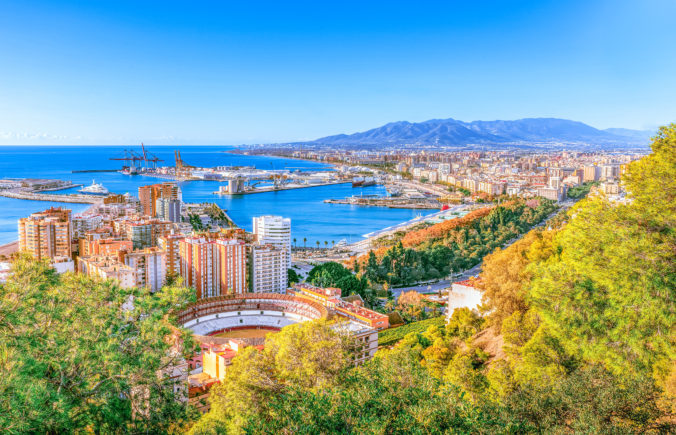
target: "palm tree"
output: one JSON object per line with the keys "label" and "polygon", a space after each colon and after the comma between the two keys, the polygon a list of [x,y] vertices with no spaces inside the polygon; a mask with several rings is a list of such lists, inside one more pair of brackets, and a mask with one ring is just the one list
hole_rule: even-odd
{"label": "palm tree", "polygon": [[319,241],[316,241],[317,247],[319,250],[320,242]]}
{"label": "palm tree", "polygon": [[325,250],[328,246],[328,241],[324,241],[325,246]]}
{"label": "palm tree", "polygon": [[335,247],[335,242],[333,239],[331,242],[332,244],[332,248]]}
{"label": "palm tree", "polygon": [[305,236],[303,239],[304,244],[304,248],[306,248],[306,245],[307,239]]}
{"label": "palm tree", "polygon": [[295,249],[297,240],[296,238],[293,238],[294,247]]}

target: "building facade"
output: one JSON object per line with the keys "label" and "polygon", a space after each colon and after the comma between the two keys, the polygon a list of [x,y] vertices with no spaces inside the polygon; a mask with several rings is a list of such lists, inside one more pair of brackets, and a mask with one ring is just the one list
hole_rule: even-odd
{"label": "building facade", "polygon": [[286,291],[288,282],[287,251],[270,245],[262,245],[256,244],[251,247],[250,268],[250,291],[254,293],[272,292],[283,293]]}
{"label": "building facade", "polygon": [[253,232],[258,242],[263,245],[270,245],[286,251],[287,261],[287,268],[291,267],[291,219],[278,216],[266,215],[253,218]]}
{"label": "building facade", "polygon": [[181,200],[181,193],[180,189],[176,183],[167,182],[152,185],[148,185],[139,187],[139,196],[142,212],[145,216],[155,217],[157,213],[156,204],[157,199],[162,198],[172,200]]}
{"label": "building facade", "polygon": [[72,239],[71,210],[58,207],[53,207],[42,212],[32,214],[27,218],[23,218],[19,219],[18,227],[19,237],[19,249],[27,251],[33,255],[37,259],[61,257],[71,258],[72,254]]}

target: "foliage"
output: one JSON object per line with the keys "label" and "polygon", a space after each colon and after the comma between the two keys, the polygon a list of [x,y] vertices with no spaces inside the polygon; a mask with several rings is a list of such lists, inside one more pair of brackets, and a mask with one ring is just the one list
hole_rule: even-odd
{"label": "foliage", "polygon": [[255,416],[269,411],[269,402],[276,397],[280,398],[295,391],[319,391],[336,385],[339,374],[351,364],[348,355],[349,344],[345,337],[340,335],[325,321],[315,321],[295,324],[284,328],[278,333],[268,337],[263,351],[248,346],[233,359],[233,364],[229,367],[224,381],[212,389],[211,400],[211,411],[192,429],[192,433],[220,433],[225,429],[239,433],[251,421],[255,421]]}
{"label": "foliage", "polygon": [[631,201],[624,204],[611,203],[601,194],[579,202],[570,212],[571,219],[555,236],[551,243],[552,256],[530,265],[534,278],[529,291],[530,299],[546,323],[561,336],[567,338],[566,342],[571,352],[580,352],[586,360],[601,362],[616,373],[650,372],[660,381],[664,380],[672,369],[671,361],[676,360],[676,269],[674,259],[676,244],[676,126],[662,129],[653,146],[653,154],[630,164],[624,182]]}
{"label": "foliage", "polygon": [[170,314],[194,298],[193,293],[183,287],[167,287],[154,294],[136,289],[122,289],[114,283],[74,274],[57,275],[47,264],[24,255],[14,261],[11,278],[0,289],[0,427],[4,433],[135,432],[165,432],[178,429],[190,419],[190,411],[174,396],[175,381],[168,377],[170,368],[184,363],[184,356],[194,350],[191,333],[176,327]]}
{"label": "foliage", "polygon": [[204,229],[204,226],[200,217],[198,214],[188,214],[189,222],[191,225],[194,231],[200,231]]}
{"label": "foliage", "polygon": [[436,326],[440,327],[444,325],[446,317],[442,316],[437,317],[410,323],[396,328],[387,329],[379,332],[379,346],[389,346],[401,341],[408,333],[421,333],[426,331],[431,326]]}
{"label": "foliage", "polygon": [[446,326],[448,335],[460,338],[462,340],[466,340],[480,331],[485,320],[474,311],[463,307],[454,310]]}
{"label": "foliage", "polygon": [[573,199],[580,199],[586,197],[589,193],[592,187],[598,186],[599,182],[586,182],[578,186],[571,187],[567,192],[567,197]]}
{"label": "foliage", "polygon": [[436,279],[449,275],[453,271],[466,270],[478,264],[484,256],[543,220],[556,209],[557,205],[547,200],[539,200],[534,204],[528,205],[524,200],[513,200],[496,207],[476,210],[461,218],[454,219],[406,233],[400,242],[389,248],[375,253],[371,252],[361,260],[363,265],[362,276],[372,283],[387,283],[391,285],[409,285],[423,280]]}
{"label": "foliage", "polygon": [[314,285],[322,287],[336,287],[342,289],[341,296],[347,296],[352,294],[356,294],[360,295],[367,305],[371,307],[377,305],[377,298],[374,292],[367,287],[367,283],[365,279],[361,279],[356,276],[348,269],[341,264],[336,262],[327,262],[314,267],[309,273],[307,281]]}
{"label": "foliage", "polygon": [[300,282],[301,278],[300,277],[296,272],[296,271],[290,268],[289,267],[287,274],[287,282],[288,286],[291,286],[296,283]]}
{"label": "foliage", "polygon": [[479,284],[483,291],[482,301],[486,310],[490,312],[488,316],[490,322],[499,328],[503,320],[518,311],[525,312],[528,308],[526,297],[527,288],[533,273],[527,270],[527,266],[536,258],[541,257],[545,258],[551,253],[551,249],[547,247],[547,242],[552,238],[553,232],[530,231],[522,238],[504,249],[497,248],[494,252],[485,257],[482,267],[481,279]]}

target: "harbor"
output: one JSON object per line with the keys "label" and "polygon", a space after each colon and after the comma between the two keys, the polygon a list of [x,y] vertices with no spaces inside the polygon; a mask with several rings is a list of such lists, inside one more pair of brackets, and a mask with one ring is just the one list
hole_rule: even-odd
{"label": "harbor", "polygon": [[[344,238],[348,244],[360,240],[363,234],[412,219],[418,214],[426,214],[435,210],[418,210],[376,207],[354,207],[346,205],[323,203],[326,198],[343,198],[360,193],[386,195],[387,191],[382,184],[353,188],[350,181],[359,174],[342,171],[325,163],[265,156],[252,156],[222,152],[228,148],[211,146],[181,146],[182,159],[197,167],[211,167],[227,176],[248,173],[260,177],[263,173],[286,172],[294,177],[313,179],[321,183],[324,174],[343,175],[344,183],[311,185],[312,188],[301,188],[263,191],[258,194],[228,195],[216,195],[212,193],[226,184],[226,180],[211,180],[211,171],[193,171],[196,178],[179,182],[185,203],[215,203],[228,214],[238,226],[251,231],[252,217],[268,214],[273,210],[292,219],[293,237],[297,239],[297,246],[315,247],[318,240],[323,247],[325,241],[337,243]],[[19,186],[17,179],[41,179],[60,180],[60,188],[69,187],[48,196],[31,200],[0,196],[0,206],[4,211],[7,220],[0,220],[0,245],[17,239],[16,219],[52,206],[65,206],[77,214],[102,198],[68,198],[67,194],[77,194],[81,186],[89,186],[94,178],[113,194],[130,194],[136,196],[140,186],[174,180],[173,176],[161,177],[159,168],[155,173],[132,175],[122,172],[119,163],[108,159],[121,153],[124,146],[81,147],[48,147],[30,146],[6,152],[4,160],[0,161],[0,172],[3,177],[16,177],[10,185]],[[175,146],[145,147],[165,162],[174,163]],[[275,184],[272,180],[265,180],[256,184],[252,177],[250,184],[257,188]],[[117,170],[102,173],[70,172],[101,168]],[[286,180],[282,188],[294,183]],[[23,165],[25,161],[31,161],[31,166]]]}

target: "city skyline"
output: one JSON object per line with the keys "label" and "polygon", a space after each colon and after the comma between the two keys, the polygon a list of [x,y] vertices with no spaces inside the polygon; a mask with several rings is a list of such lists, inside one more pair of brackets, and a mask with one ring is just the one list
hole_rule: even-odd
{"label": "city skyline", "polygon": [[114,144],[133,143],[238,144],[312,140],[327,135],[362,131],[395,121],[422,121],[435,118],[454,118],[466,121],[539,117],[558,117],[583,122],[597,128],[651,129],[674,118],[676,59],[665,55],[676,40],[668,21],[676,6],[673,2],[526,2],[517,6],[503,1],[473,6],[455,2],[411,7],[402,3],[342,4],[338,6],[260,4],[256,6],[209,4],[189,8],[172,2],[138,4],[127,2],[86,5],[64,2],[36,1],[4,4],[0,24],[0,120],[0,144]]}

